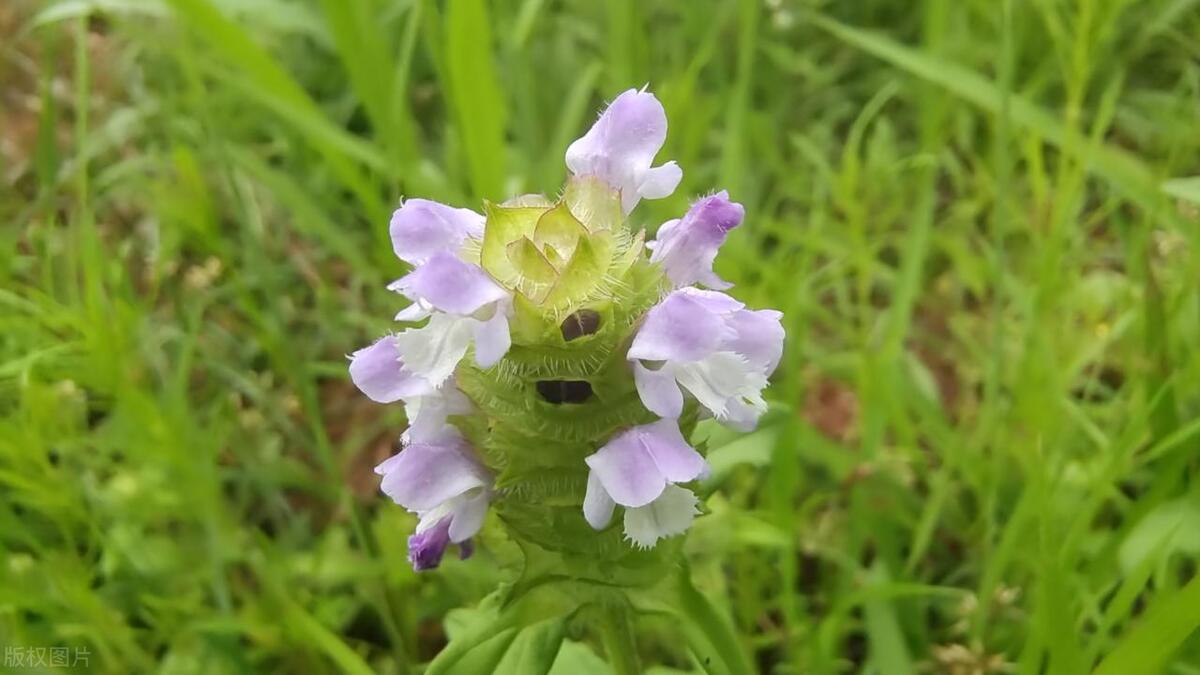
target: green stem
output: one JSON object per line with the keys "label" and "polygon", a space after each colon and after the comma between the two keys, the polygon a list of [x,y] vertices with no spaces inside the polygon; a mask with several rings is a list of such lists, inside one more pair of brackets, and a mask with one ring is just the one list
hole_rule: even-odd
{"label": "green stem", "polygon": [[638,655],[635,636],[628,606],[613,602],[604,604],[602,609],[601,626],[601,636],[608,659],[615,675],[640,675],[642,671]]}

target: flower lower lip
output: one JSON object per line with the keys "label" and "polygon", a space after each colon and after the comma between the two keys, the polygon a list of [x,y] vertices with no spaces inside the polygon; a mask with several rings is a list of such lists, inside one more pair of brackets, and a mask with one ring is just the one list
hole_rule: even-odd
{"label": "flower lower lip", "polygon": [[576,404],[583,403],[592,397],[593,391],[590,383],[583,380],[541,380],[536,383],[536,390],[543,400],[553,404]]}

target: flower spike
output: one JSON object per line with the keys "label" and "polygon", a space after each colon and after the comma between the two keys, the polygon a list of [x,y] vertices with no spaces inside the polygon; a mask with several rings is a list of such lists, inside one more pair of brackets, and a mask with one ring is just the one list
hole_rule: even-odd
{"label": "flower spike", "polygon": [[[489,511],[526,553],[544,548],[560,574],[612,588],[641,586],[676,568],[677,547],[660,542],[684,534],[701,510],[691,484],[709,473],[703,454],[688,442],[699,416],[707,414],[736,429],[752,429],[767,406],[761,394],[782,356],[784,334],[779,311],[750,309],[722,291],[732,286],[714,273],[714,262],[730,231],[741,226],[746,210],[723,190],[698,198],[681,218],[662,224],[652,242],[627,219],[640,200],[667,197],[677,188],[683,173],[675,161],[654,165],[668,133],[664,106],[648,91],[631,89],[618,95],[583,136],[568,146],[565,159],[571,175],[559,199],[530,195],[481,205],[480,212],[421,199],[406,199],[392,215],[389,230],[395,254],[412,268],[387,287],[409,300],[394,318],[409,325],[350,355],[352,382],[373,401],[403,404],[410,424],[400,437],[401,450],[377,466],[383,493],[419,517],[408,541],[409,561],[417,571],[437,567],[453,544],[467,558]],[[623,522],[611,525],[619,506]]]}

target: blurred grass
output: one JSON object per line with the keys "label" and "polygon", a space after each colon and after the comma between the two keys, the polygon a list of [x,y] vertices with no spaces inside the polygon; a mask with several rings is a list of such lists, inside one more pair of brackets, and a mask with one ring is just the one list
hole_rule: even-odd
{"label": "blurred grass", "polygon": [[[505,546],[492,534],[477,559],[417,577],[403,559],[410,518],[378,496],[371,467],[390,452],[404,416],[360,398],[347,383],[343,356],[385,329],[396,300],[381,287],[401,272],[386,241],[386,216],[401,194],[478,206],[482,198],[560,188],[563,152],[607,97],[649,82],[672,119],[665,157],[680,161],[685,183],[674,197],[641,205],[634,221],[650,229],[681,212],[694,194],[725,186],[750,214],[725,247],[717,269],[748,304],[784,310],[789,338],[766,428],[742,439],[714,431],[711,514],[698,520],[687,545],[698,587],[728,611],[761,673],[1200,672],[1196,583],[1200,514],[1200,198],[1200,4],[1192,0],[928,0],[917,2],[420,0],[182,0],[14,1],[0,6],[0,549],[0,645],[88,647],[100,672],[414,672],[440,648],[446,611],[473,603],[504,577]],[[643,662],[690,667],[668,622],[643,622]],[[592,663],[571,646],[569,669]]]}

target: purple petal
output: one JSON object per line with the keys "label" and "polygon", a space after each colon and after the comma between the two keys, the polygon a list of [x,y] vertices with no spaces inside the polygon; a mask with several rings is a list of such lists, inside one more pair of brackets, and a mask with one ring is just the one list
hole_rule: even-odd
{"label": "purple petal", "polygon": [[470,446],[461,438],[447,438],[436,443],[412,443],[398,454],[380,464],[374,471],[383,476],[381,490],[399,504],[412,511],[428,511],[459,495],[476,488],[484,487],[489,483],[486,471],[470,454]]}
{"label": "purple petal", "polygon": [[723,289],[731,286],[714,275],[712,269],[719,248],[725,241],[728,231],[739,225],[744,217],[743,205],[729,201],[727,192],[723,191],[714,195],[703,198],[694,203],[682,219],[661,228],[654,243],[651,261],[661,264],[665,273],[677,287],[699,282],[714,288]]}
{"label": "purple petal", "polygon": [[663,477],[671,483],[687,482],[695,479],[705,471],[706,464],[704,460],[687,442],[680,431],[675,419],[664,419],[657,422],[637,427],[644,445]]}
{"label": "purple petal", "polygon": [[450,544],[449,530],[451,521],[451,517],[444,517],[434,525],[420,532],[411,535],[408,540],[409,560],[415,571],[423,571],[435,568],[441,563],[446,547]]}
{"label": "purple petal", "polygon": [[627,354],[629,359],[641,359],[651,361],[694,361],[705,357],[717,349],[731,335],[722,316],[713,312],[706,302],[682,291],[676,291],[669,295],[657,305],[648,311]]}
{"label": "purple petal", "polygon": [[782,313],[775,310],[741,310],[732,314],[729,323],[736,335],[727,343],[726,347],[745,357],[750,363],[764,371],[768,375],[774,371],[778,364],[782,354],[785,333],[781,323]]}
{"label": "purple petal", "polygon": [[683,395],[671,372],[664,370],[651,370],[642,365],[640,361],[634,360],[633,367],[636,386],[641,400],[647,409],[665,418],[677,419],[682,412],[683,402]]}
{"label": "purple petal", "polygon": [[628,213],[641,197],[656,198],[667,196],[674,190],[682,174],[678,167],[672,163],[655,169],[650,168],[655,156],[665,141],[667,130],[666,114],[661,104],[652,93],[630,89],[617,96],[588,132],[569,146],[566,155],[566,163],[574,175],[596,175],[621,193],[624,211]]}
{"label": "purple petal", "polygon": [[414,301],[423,300],[433,307],[447,313],[463,316],[469,315],[487,305],[507,297],[507,292],[492,280],[490,276],[480,267],[464,261],[451,253],[441,252],[434,255],[407,275],[389,285],[389,289],[402,293]]}
{"label": "purple petal", "polygon": [[661,494],[667,483],[642,441],[639,428],[635,427],[616,436],[597,452],[584,459],[605,491],[613,501],[624,506],[643,506]]}
{"label": "purple petal", "polygon": [[593,529],[600,530],[606,527],[610,521],[615,507],[615,503],[605,490],[600,482],[596,473],[593,471],[589,473],[583,505],[583,511],[586,520]]}
{"label": "purple petal", "polygon": [[432,390],[427,381],[405,369],[402,362],[393,337],[389,336],[380,339],[368,347],[356,351],[351,357],[349,372],[353,383],[374,402],[387,403],[422,394]]}
{"label": "purple petal", "polygon": [[436,253],[443,252],[456,253],[467,238],[482,238],[485,220],[483,216],[468,209],[454,208],[440,203],[422,199],[411,199],[406,201],[393,213],[389,228],[394,250],[399,258],[414,265],[423,263]]}

